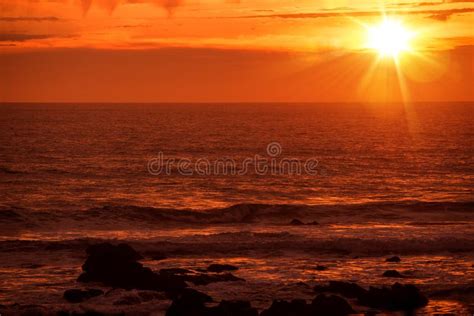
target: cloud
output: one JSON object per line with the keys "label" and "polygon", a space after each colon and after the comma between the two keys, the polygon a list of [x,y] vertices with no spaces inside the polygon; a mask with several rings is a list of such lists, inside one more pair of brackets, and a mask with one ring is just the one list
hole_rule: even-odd
{"label": "cloud", "polygon": [[[241,16],[236,18],[270,18],[293,19],[308,19],[326,18],[346,16],[355,17],[360,17],[379,16],[381,11],[340,11],[338,12],[320,12],[298,13],[265,14],[259,15],[255,15]],[[448,19],[453,15],[465,13],[470,13],[474,12],[474,8],[460,8],[458,9],[430,10],[393,10],[385,13],[388,13],[410,15],[426,15],[430,18],[444,21]]]}
{"label": "cloud", "polygon": [[154,4],[163,8],[167,11],[169,15],[172,15],[177,8],[183,4],[183,0],[125,0],[126,3],[150,3]]}
{"label": "cloud", "polygon": [[398,3],[392,4],[392,6],[403,7],[417,7],[434,6],[438,6],[451,4],[468,3],[474,3],[474,0],[442,0],[444,1],[428,2],[412,2]]}
{"label": "cloud", "polygon": [[92,0],[81,0],[80,3],[81,3],[82,11],[84,15],[88,12],[92,4]]}
{"label": "cloud", "polygon": [[460,9],[442,10],[441,10],[437,12],[433,11],[428,17],[429,18],[441,21],[445,21],[449,19],[452,15],[466,13],[470,13],[474,12],[474,8],[464,8]]}
{"label": "cloud", "polygon": [[0,34],[0,42],[22,42],[32,40],[42,39],[46,39],[52,37],[51,35],[40,35],[26,34],[22,34],[7,33],[3,34]]}
{"label": "cloud", "polygon": [[110,14],[114,11],[117,6],[125,4],[153,4],[161,7],[167,11],[169,15],[172,15],[176,9],[183,4],[183,0],[80,0],[80,5],[85,16],[92,6],[97,4],[100,7],[106,9]]}
{"label": "cloud", "polygon": [[0,33],[0,42],[24,42],[34,40],[39,40],[57,38],[73,38],[78,36],[74,34],[65,35],[49,34],[37,34],[15,33]]}
{"label": "cloud", "polygon": [[16,17],[0,17],[0,22],[53,22],[60,21],[60,19],[56,17],[52,16],[42,17],[33,17],[20,16]]}

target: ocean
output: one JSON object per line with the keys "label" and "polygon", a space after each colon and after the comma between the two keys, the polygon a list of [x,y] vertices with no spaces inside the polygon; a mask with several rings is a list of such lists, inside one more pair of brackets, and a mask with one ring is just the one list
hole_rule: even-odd
{"label": "ocean", "polygon": [[[474,132],[472,128],[474,103],[356,104],[0,104],[0,304],[5,307],[35,305],[39,310],[54,311],[64,308],[63,290],[76,287],[87,245],[104,240],[129,243],[146,257],[143,264],[154,269],[177,267],[200,269],[211,263],[232,263],[240,268],[235,274],[247,282],[223,282],[197,287],[217,299],[246,299],[261,310],[269,306],[272,299],[311,298],[315,284],[331,280],[350,280],[365,286],[390,285],[393,281],[380,275],[393,267],[384,257],[398,254],[403,260],[397,267],[414,284],[430,295],[430,304],[416,313],[423,315],[450,313],[472,315],[474,308]],[[170,302],[161,297],[134,306],[113,303],[126,296],[139,294],[114,289],[110,294],[73,308],[92,308],[105,312],[132,312],[164,314]],[[153,260],[151,253],[165,252],[167,260]],[[289,225],[294,220],[316,224],[312,225]],[[327,271],[316,271],[316,265],[326,265]]]}

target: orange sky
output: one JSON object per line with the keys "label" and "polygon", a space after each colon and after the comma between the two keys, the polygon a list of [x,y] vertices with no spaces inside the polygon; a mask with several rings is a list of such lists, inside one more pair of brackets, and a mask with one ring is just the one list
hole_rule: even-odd
{"label": "orange sky", "polygon": [[[428,1],[372,1],[318,0],[95,0],[0,0],[0,101],[55,102],[67,101],[94,102],[144,102],[293,101],[463,101],[474,100],[474,1],[462,0]],[[412,42],[413,52],[402,56],[396,62],[389,57],[377,62],[378,54],[366,47],[367,30],[364,26],[380,23],[383,13],[398,19],[418,36]]]}

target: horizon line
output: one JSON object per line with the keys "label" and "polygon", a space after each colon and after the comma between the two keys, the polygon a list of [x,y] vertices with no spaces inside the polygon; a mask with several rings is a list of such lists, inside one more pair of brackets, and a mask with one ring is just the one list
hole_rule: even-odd
{"label": "horizon line", "polygon": [[133,101],[128,102],[120,101],[26,101],[28,102],[20,101],[0,101],[0,105],[6,105],[29,104],[34,105],[47,104],[68,105],[72,104],[85,105],[95,105],[99,104],[110,105],[157,105],[161,104],[192,105],[205,105],[205,104],[209,105],[213,104],[217,105],[225,103],[230,104],[306,104],[407,104],[434,103],[474,103],[474,99],[472,100],[452,100],[430,101],[413,101],[409,102],[403,101],[145,101],[147,102]]}

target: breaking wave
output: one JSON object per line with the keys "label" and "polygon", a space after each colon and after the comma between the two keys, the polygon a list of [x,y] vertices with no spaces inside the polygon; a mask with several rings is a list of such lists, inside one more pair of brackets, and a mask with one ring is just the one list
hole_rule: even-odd
{"label": "breaking wave", "polygon": [[364,204],[316,205],[279,205],[257,204],[240,204],[220,209],[198,210],[187,210],[132,206],[114,206],[110,205],[86,210],[56,211],[35,211],[18,208],[0,208],[0,227],[5,229],[12,228],[48,228],[60,224],[69,227],[91,227],[104,225],[109,229],[114,226],[121,227],[127,224],[142,226],[179,225],[196,225],[270,223],[280,224],[285,223],[294,218],[306,220],[319,220],[323,222],[392,221],[400,221],[411,222],[418,225],[431,224],[425,220],[428,212],[431,218],[443,219],[449,221],[458,219],[470,220],[474,219],[474,202],[430,202],[408,201],[403,202],[368,203]]}
{"label": "breaking wave", "polygon": [[[334,254],[348,256],[359,255],[376,256],[374,255],[402,254],[406,255],[413,254],[454,253],[466,253],[474,251],[474,238],[444,237],[439,237],[427,239],[419,238],[406,238],[402,239],[390,238],[381,239],[353,238],[333,238],[323,239],[302,237],[285,232],[278,234],[230,233],[205,236],[190,236],[186,238],[179,238],[163,240],[120,240],[114,239],[113,242],[127,242],[146,256],[148,252],[152,253],[158,251],[175,256],[201,255],[205,253],[209,255],[247,255],[254,252],[265,253],[269,255],[280,255],[285,252],[301,252],[307,254]],[[76,239],[52,241],[36,240],[10,240],[0,241],[0,252],[4,253],[20,251],[25,252],[50,251],[68,251],[72,250],[81,253],[90,245],[105,240],[94,238],[80,238]]]}

